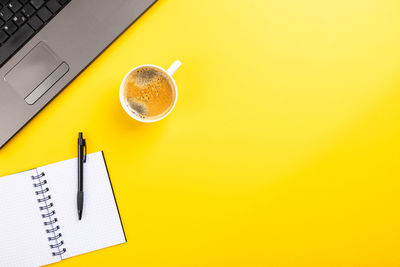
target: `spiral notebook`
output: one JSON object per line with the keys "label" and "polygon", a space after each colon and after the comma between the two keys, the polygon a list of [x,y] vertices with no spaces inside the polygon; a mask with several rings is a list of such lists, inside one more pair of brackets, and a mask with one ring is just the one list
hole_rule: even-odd
{"label": "spiral notebook", "polygon": [[76,199],[77,195],[77,158],[68,160],[0,178],[0,266],[40,266],[54,263],[81,254],[126,242],[125,236],[103,153],[99,152],[87,155],[87,162],[84,166],[84,191],[85,195],[82,221],[78,220]]}

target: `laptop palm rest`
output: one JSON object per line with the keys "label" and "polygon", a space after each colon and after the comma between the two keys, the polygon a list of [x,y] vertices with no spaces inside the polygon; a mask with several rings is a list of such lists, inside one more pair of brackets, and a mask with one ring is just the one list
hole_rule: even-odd
{"label": "laptop palm rest", "polygon": [[5,75],[4,80],[25,100],[27,104],[32,105],[36,102],[59,80],[68,72],[69,68],[68,64],[61,59],[46,43],[40,42],[19,62]]}

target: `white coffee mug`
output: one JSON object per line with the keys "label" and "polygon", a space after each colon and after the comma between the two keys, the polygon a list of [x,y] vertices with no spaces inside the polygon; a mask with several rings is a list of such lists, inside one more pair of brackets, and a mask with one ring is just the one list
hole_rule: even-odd
{"label": "white coffee mug", "polygon": [[[176,104],[178,96],[178,92],[176,83],[173,77],[172,78],[173,75],[179,68],[182,64],[179,60],[177,60],[166,70],[158,66],[154,65],[143,65],[136,67],[129,72],[128,73],[124,78],[120,86],[120,102],[123,108],[128,115],[134,119],[141,122],[148,123],[155,122],[163,119],[169,115],[174,108]],[[146,118],[146,119],[140,117],[130,110],[125,101],[124,97],[126,81],[131,74],[138,69],[145,67],[151,67],[159,70],[168,76],[172,83],[174,88],[173,89],[175,92],[175,98],[172,106],[169,111],[162,116],[157,118],[151,119]]]}

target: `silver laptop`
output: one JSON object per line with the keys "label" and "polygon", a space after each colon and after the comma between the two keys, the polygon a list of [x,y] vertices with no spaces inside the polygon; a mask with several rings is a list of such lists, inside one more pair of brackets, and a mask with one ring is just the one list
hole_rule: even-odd
{"label": "silver laptop", "polygon": [[0,144],[1,149],[9,140],[59,93],[126,29],[146,11],[157,0],[0,0]]}

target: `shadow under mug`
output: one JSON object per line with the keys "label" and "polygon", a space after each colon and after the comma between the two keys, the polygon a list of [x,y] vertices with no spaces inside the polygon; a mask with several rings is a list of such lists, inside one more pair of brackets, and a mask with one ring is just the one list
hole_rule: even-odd
{"label": "shadow under mug", "polygon": [[[172,76],[179,68],[182,64],[178,59],[166,70],[158,66],[149,64],[136,67],[129,71],[122,81],[120,88],[120,102],[123,108],[128,115],[134,119],[141,122],[148,123],[159,121],[163,119],[169,115],[175,107],[177,100],[178,96],[178,92],[176,82]],[[175,96],[173,104],[168,111],[163,115],[159,117],[152,119],[144,119],[138,116],[133,112],[129,108],[126,103],[124,94],[125,92],[125,87],[126,81],[131,74],[136,70],[145,67],[151,67],[156,69],[166,74],[172,83],[174,92],[175,92]]]}

